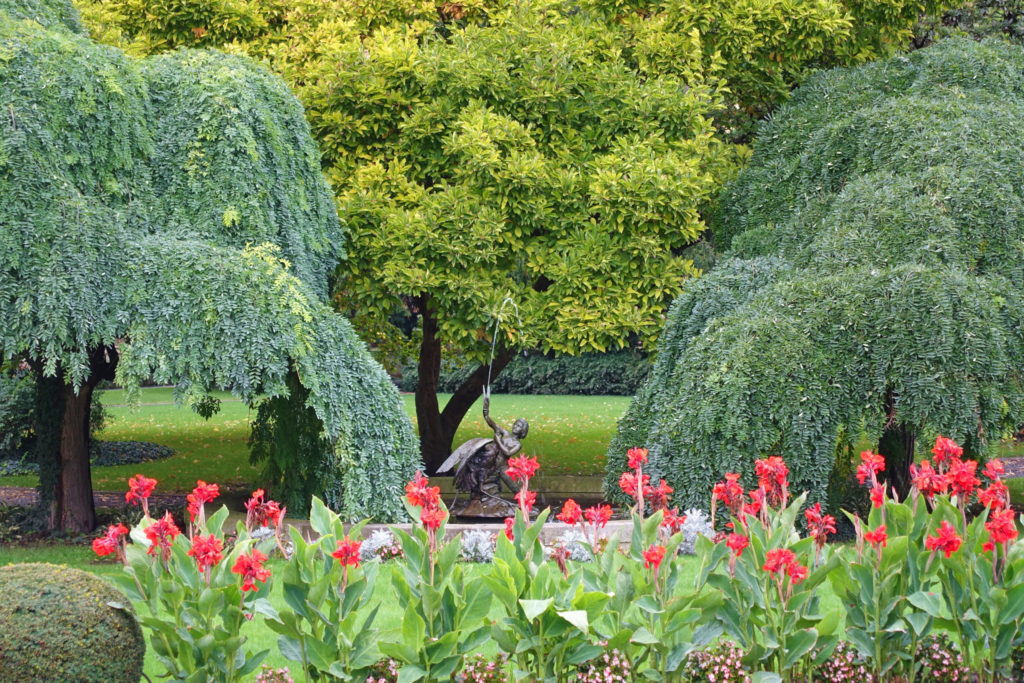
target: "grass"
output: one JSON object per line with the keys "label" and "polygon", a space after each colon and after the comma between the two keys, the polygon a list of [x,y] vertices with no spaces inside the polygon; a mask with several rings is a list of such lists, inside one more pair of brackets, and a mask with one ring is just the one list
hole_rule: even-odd
{"label": "grass", "polygon": [[[93,468],[93,487],[99,491],[121,491],[128,477],[139,471],[159,480],[161,492],[188,492],[201,479],[239,488],[252,487],[259,484],[259,469],[249,463],[247,443],[253,414],[246,405],[224,392],[216,394],[223,400],[220,412],[207,421],[185,407],[176,405],[170,388],[143,388],[140,406],[125,406],[124,392],[117,390],[102,392],[102,400],[110,415],[107,425],[100,435],[103,440],[140,440],[166,445],[176,452],[171,458],[139,465]],[[523,443],[524,454],[539,456],[545,475],[602,475],[605,462],[605,450],[614,433],[617,421],[629,405],[630,397],[596,396],[496,395],[493,400],[492,413],[500,423],[509,425],[518,417],[525,417],[530,423],[530,433]],[[490,436],[480,416],[479,402],[470,412],[454,440],[457,444],[474,437]],[[35,486],[38,480],[34,476],[0,477],[0,486]],[[1003,443],[997,448],[1001,457],[1024,456],[1024,443]],[[1010,480],[1011,489],[1018,499],[1024,494],[1024,480]],[[415,423],[413,396],[405,395],[403,399],[407,413]],[[449,395],[441,395],[442,405]]]}
{"label": "grass", "polygon": [[[207,421],[186,407],[176,405],[170,388],[143,388],[140,406],[125,406],[124,392],[117,390],[102,392],[102,400],[111,417],[99,437],[105,440],[140,440],[166,445],[175,451],[175,455],[164,460],[138,465],[93,468],[93,487],[99,491],[120,491],[128,477],[139,471],[159,480],[161,492],[190,491],[198,479],[243,487],[259,482],[259,469],[250,464],[247,443],[253,414],[246,405],[223,392],[216,394],[223,400],[220,412]],[[605,449],[614,432],[617,421],[628,405],[630,397],[498,395],[494,397],[492,414],[501,424],[509,424],[520,416],[530,421],[530,434],[524,441],[524,453],[541,457],[545,474],[570,475],[603,474]],[[479,402],[471,411],[457,435],[456,444],[474,437],[490,435],[480,416]],[[35,486],[38,480],[34,476],[0,477],[0,486]],[[414,397],[407,395],[403,397],[407,413],[415,421]],[[449,397],[442,394],[442,404]]]}

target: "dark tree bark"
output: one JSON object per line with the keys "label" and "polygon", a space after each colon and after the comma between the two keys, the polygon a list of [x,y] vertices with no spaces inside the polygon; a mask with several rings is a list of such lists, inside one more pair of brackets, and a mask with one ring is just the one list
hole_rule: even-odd
{"label": "dark tree bark", "polygon": [[914,456],[917,431],[913,426],[899,421],[896,409],[896,397],[891,388],[887,393],[885,406],[887,421],[879,441],[878,452],[885,457],[886,465],[885,473],[887,491],[891,492],[894,488],[901,501],[909,494],[911,483],[910,467],[914,462]]}
{"label": "dark tree bark", "polygon": [[[415,401],[422,458],[427,474],[434,474],[436,470],[452,452],[455,433],[469,410],[482,394],[488,375],[488,365],[481,365],[458,387],[442,411],[437,397],[442,354],[442,347],[436,319],[431,311],[429,298],[425,295],[420,303],[423,333],[418,364],[418,383],[415,396]],[[496,355],[490,370],[493,381],[514,357],[514,351],[502,348]]]}
{"label": "dark tree bark", "polygon": [[90,358],[90,376],[77,391],[72,385],[66,384],[62,372],[55,377],[37,377],[37,453],[40,464],[41,503],[47,507],[49,528],[88,533],[96,526],[89,456],[90,437],[89,424],[91,402],[94,389],[104,379],[113,380],[118,354],[113,347],[95,349]]}

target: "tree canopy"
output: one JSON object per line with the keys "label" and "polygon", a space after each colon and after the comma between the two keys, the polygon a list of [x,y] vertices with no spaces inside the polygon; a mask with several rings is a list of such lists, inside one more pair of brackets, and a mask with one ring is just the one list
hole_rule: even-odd
{"label": "tree canopy", "polygon": [[611,492],[628,446],[650,447],[653,476],[664,476],[677,490],[682,505],[707,505],[707,491],[727,470],[751,474],[755,457],[781,453],[790,465],[794,486],[823,501],[839,440],[873,438],[889,461],[889,482],[903,484],[916,436],[946,434],[980,454],[1024,417],[1024,167],[1024,52],[1011,45],[955,39],[900,57],[862,67],[825,72],[811,79],[760,131],[752,163],[723,193],[714,237],[730,256],[673,303],[650,379],[633,402],[610,449],[607,488]]}
{"label": "tree canopy", "polygon": [[[175,385],[179,398],[203,411],[214,409],[208,391],[225,386],[252,405],[288,393],[289,377],[297,377],[329,447],[313,466],[321,493],[348,517],[395,517],[402,483],[416,466],[416,443],[394,387],[348,324],[328,305],[328,278],[343,255],[341,229],[302,108],[281,80],[246,59],[209,51],[181,51],[138,61],[54,24],[51,28],[0,12],[0,232],[0,311],[6,323],[0,334],[0,357],[23,356],[44,376],[53,377],[87,400],[102,365],[128,388],[150,378]],[[58,474],[54,488],[71,485]],[[87,526],[87,522],[66,519],[67,526]],[[70,462],[62,442],[62,467]]]}
{"label": "tree canopy", "polygon": [[744,138],[750,122],[786,96],[795,84],[821,65],[859,63],[901,47],[919,13],[943,5],[937,0],[784,0],[603,1],[458,2],[423,0],[280,2],[276,0],[189,0],[168,5],[147,0],[83,2],[87,19],[104,38],[145,54],[190,45],[227,45],[265,59],[293,86],[305,105],[351,241],[335,302],[380,353],[419,357],[418,422],[427,467],[445,458],[462,417],[479,395],[487,369],[477,368],[441,411],[435,393],[441,356],[487,362],[495,318],[506,296],[518,306],[518,317],[504,309],[495,376],[517,347],[572,354],[653,342],[668,304],[696,270],[683,250],[704,232],[704,212],[746,152],[724,141]]}

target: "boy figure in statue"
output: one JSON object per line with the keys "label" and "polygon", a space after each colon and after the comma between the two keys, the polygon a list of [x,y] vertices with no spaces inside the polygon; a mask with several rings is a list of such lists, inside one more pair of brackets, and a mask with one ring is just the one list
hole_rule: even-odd
{"label": "boy figure in statue", "polygon": [[501,484],[505,484],[513,493],[519,489],[505,473],[508,460],[521,450],[521,440],[528,435],[528,423],[524,418],[517,419],[510,430],[505,430],[489,416],[489,392],[485,391],[483,405],[483,418],[495,433],[493,438],[474,438],[460,445],[438,469],[436,473],[441,474],[453,470],[456,490],[470,494],[470,501],[456,513],[463,516],[496,517],[506,517],[514,513],[516,505],[499,497]]}

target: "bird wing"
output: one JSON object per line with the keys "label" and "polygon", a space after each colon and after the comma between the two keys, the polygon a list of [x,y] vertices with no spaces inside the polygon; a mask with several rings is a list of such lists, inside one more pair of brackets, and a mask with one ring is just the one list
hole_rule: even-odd
{"label": "bird wing", "polygon": [[452,453],[435,472],[440,474],[450,471],[458,471],[465,462],[484,445],[492,440],[488,438],[474,438],[462,444],[458,447]]}

